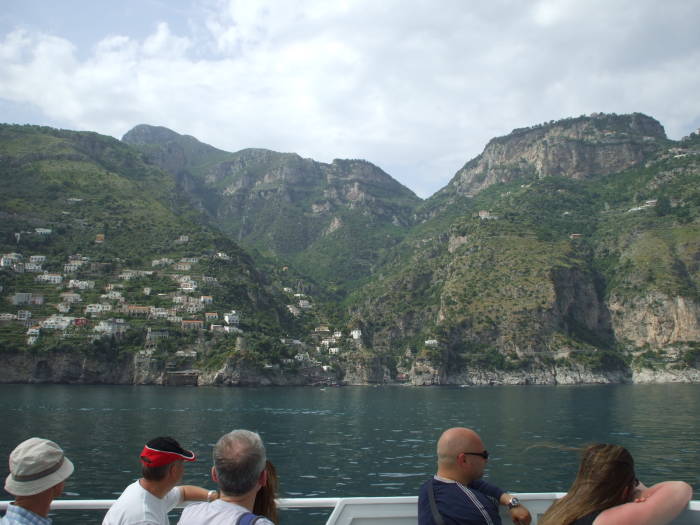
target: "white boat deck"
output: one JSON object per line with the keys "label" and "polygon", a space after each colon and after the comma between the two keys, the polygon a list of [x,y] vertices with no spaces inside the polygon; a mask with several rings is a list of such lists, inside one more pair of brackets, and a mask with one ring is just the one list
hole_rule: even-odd
{"label": "white boat deck", "polygon": [[[301,508],[333,508],[325,525],[415,525],[417,521],[417,496],[404,496],[402,497],[364,497],[342,498],[283,498],[277,501],[280,509]],[[537,524],[538,519],[556,498],[562,497],[565,493],[516,493],[522,502],[530,511],[533,517],[533,525]],[[109,508],[115,500],[55,500],[52,504],[52,510],[105,510]],[[700,501],[691,501],[687,510],[671,523],[675,525],[700,525]],[[502,520],[504,524],[512,523],[504,508],[502,509]],[[9,501],[0,501],[0,511],[4,511]]]}

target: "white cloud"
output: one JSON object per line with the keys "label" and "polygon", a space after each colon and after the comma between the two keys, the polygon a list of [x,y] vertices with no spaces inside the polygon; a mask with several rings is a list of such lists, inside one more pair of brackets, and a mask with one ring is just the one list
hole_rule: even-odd
{"label": "white cloud", "polygon": [[152,22],[150,35],[140,38],[106,29],[102,39],[90,49],[77,48],[77,39],[58,38],[49,32],[11,31],[0,37],[0,99],[35,106],[49,118],[65,125],[119,136],[140,122],[163,125],[231,151],[250,146],[297,152],[325,162],[337,157],[367,158],[424,197],[442,187],[465,161],[479,153],[489,139],[523,125],[596,111],[643,111],[659,119],[675,138],[688,132],[700,113],[700,40],[693,24],[700,17],[700,4],[688,1],[662,7],[649,0],[592,2],[543,0],[533,5],[508,0],[469,3],[447,0],[441,2],[351,1],[344,3],[317,1],[208,1],[199,11],[187,10],[189,33],[175,33],[167,13]]}
{"label": "white cloud", "polygon": [[144,40],[143,51],[146,56],[153,56],[161,59],[179,57],[184,55],[191,46],[191,41],[187,38],[182,38],[172,35],[167,23],[162,22],[157,25],[156,32]]}

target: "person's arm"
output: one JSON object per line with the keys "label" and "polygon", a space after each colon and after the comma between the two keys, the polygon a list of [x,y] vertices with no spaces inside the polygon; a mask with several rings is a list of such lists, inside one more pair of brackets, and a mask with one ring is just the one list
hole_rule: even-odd
{"label": "person's arm", "polygon": [[[529,510],[521,504],[518,506],[508,510],[514,524],[523,525],[529,525],[532,519]],[[499,498],[499,503],[504,506],[508,506],[514,496],[504,491]]]}
{"label": "person's arm", "polygon": [[213,501],[219,497],[219,492],[216,490],[210,490],[195,486],[186,485],[184,486],[179,486],[182,496],[182,501],[206,501],[210,502]]}
{"label": "person's arm", "polygon": [[[513,496],[498,487],[480,479],[472,482],[469,487],[479,491],[497,500],[501,505],[506,506],[509,504]],[[531,521],[531,516],[529,510],[521,505],[508,510],[514,524],[529,525]]]}
{"label": "person's arm", "polygon": [[500,500],[504,492],[502,489],[481,479],[479,479],[471,482],[468,486],[473,489],[478,491],[500,502]]}
{"label": "person's arm", "polygon": [[599,515],[594,522],[594,525],[611,525],[631,523],[637,523],[647,525],[663,525],[668,523],[681,513],[687,506],[692,496],[692,489],[690,485],[681,481],[667,481],[642,490],[635,501],[614,507],[606,510]]}

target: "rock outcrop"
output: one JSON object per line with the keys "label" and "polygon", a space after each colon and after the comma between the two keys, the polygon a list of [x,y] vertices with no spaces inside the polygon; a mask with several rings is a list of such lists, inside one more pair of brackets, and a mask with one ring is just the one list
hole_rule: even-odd
{"label": "rock outcrop", "polygon": [[379,384],[392,383],[394,378],[390,370],[384,365],[378,357],[371,357],[350,358],[346,360],[343,365],[343,383],[350,385],[358,385]]}
{"label": "rock outcrop", "polygon": [[664,383],[693,383],[700,382],[700,368],[675,368],[671,367],[655,368],[623,368],[615,370],[592,370],[582,365],[573,363],[534,367],[513,371],[474,368],[455,373],[448,373],[439,367],[433,366],[428,362],[422,360],[416,362],[409,373],[409,384],[416,386],[431,386],[450,385],[473,386],[524,385],[561,385],[634,383],[639,384]]}
{"label": "rock outcrop", "polygon": [[[101,384],[191,386],[299,386],[337,383],[335,372],[325,370],[320,366],[310,365],[283,371],[279,367],[265,368],[236,360],[227,360],[221,368],[216,370],[205,370],[193,367],[191,362],[179,367],[168,366],[167,362],[139,353],[115,359],[111,357],[86,357],[77,353],[53,352],[46,354],[23,352],[3,355],[3,365],[5,372],[0,379],[1,383]],[[391,380],[387,375],[374,382],[383,382]]]}
{"label": "rock outcrop", "polygon": [[[53,383],[76,384],[132,384],[135,369],[133,360],[129,358],[117,358],[106,356],[87,357],[78,353],[44,353],[20,352],[20,353],[3,353],[3,373],[0,379],[1,383]],[[145,374],[140,374],[145,383],[149,383]]]}
{"label": "rock outcrop", "polygon": [[447,187],[440,192],[473,196],[497,182],[508,182],[517,178],[558,176],[579,179],[618,172],[643,162],[648,154],[658,149],[658,141],[666,139],[664,128],[654,119],[641,114],[623,115],[600,115],[563,120],[534,127],[514,130],[511,134],[491,140],[481,155],[470,161],[457,173]]}
{"label": "rock outcrop", "polygon": [[647,294],[632,298],[623,298],[616,296],[612,296],[609,302],[609,308],[612,313],[612,322],[616,338],[620,340],[626,340],[638,347],[646,345],[653,347],[662,347],[678,343],[700,341],[700,306],[693,301],[680,296],[672,297],[657,291],[652,291]]}

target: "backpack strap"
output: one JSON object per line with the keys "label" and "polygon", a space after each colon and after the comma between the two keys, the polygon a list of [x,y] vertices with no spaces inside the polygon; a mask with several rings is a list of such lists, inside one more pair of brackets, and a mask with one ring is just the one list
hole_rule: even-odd
{"label": "backpack strap", "polygon": [[435,489],[435,485],[434,480],[431,480],[430,486],[429,486],[427,491],[428,493],[429,501],[433,519],[436,525],[445,525],[444,520],[437,508],[434,491]]}
{"label": "backpack strap", "polygon": [[252,513],[248,512],[241,515],[236,521],[236,525],[254,525],[257,521],[263,517],[263,516],[256,515]]}

